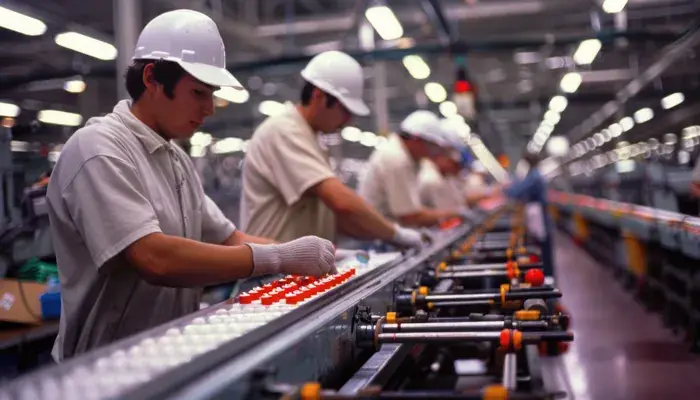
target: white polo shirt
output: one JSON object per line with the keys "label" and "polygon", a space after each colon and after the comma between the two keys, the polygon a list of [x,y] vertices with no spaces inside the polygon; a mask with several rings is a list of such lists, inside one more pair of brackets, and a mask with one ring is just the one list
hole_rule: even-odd
{"label": "white polo shirt", "polygon": [[383,215],[392,220],[397,220],[399,216],[408,215],[418,212],[423,208],[419,194],[418,181],[418,165],[409,154],[398,135],[391,133],[385,145],[375,150],[368,160],[366,171],[364,175],[360,180],[358,187],[358,194]]}
{"label": "white polo shirt", "polygon": [[118,103],[110,115],[91,119],[68,140],[53,171],[48,188],[49,215],[62,290],[62,306],[59,332],[52,355],[58,361],[137,333],[198,310],[201,288],[177,288],[154,286],[143,280],[135,268],[127,262],[122,253],[128,246],[143,237],[156,232],[216,244],[222,243],[235,231],[235,227],[204,192],[191,160],[179,147],[171,144],[141,122],[130,111],[131,102],[125,100]]}
{"label": "white polo shirt", "polygon": [[314,235],[333,241],[336,235],[335,215],[322,201],[319,197],[306,193],[308,189],[327,179],[335,177],[327,154],[319,145],[316,134],[298,111],[295,105],[288,102],[283,113],[267,118],[255,131],[250,141],[243,170],[243,194],[241,204],[241,226],[247,233],[270,238],[279,241],[288,241],[308,235]]}
{"label": "white polo shirt", "polygon": [[458,177],[443,177],[435,163],[427,159],[423,159],[420,164],[420,169],[418,177],[418,182],[421,200],[424,205],[429,208],[440,209],[456,209],[465,206],[465,201],[464,190]]}

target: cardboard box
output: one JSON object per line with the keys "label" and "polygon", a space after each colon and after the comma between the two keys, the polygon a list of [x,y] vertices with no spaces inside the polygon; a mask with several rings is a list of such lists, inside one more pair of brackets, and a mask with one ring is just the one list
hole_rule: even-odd
{"label": "cardboard box", "polygon": [[42,323],[40,297],[46,290],[47,285],[29,281],[19,281],[15,279],[0,279],[0,321],[38,325]]}

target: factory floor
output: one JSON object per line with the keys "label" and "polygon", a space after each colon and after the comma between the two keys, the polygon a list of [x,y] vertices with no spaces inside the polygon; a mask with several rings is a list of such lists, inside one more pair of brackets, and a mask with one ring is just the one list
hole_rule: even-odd
{"label": "factory floor", "polygon": [[570,350],[560,361],[559,371],[567,378],[572,400],[615,400],[698,399],[700,390],[700,357],[689,352],[683,340],[664,327],[658,314],[647,312],[639,302],[629,292],[625,291],[612,274],[566,236],[559,234],[556,239],[557,284],[564,295],[562,302],[572,316],[572,330],[575,335],[575,341]]}

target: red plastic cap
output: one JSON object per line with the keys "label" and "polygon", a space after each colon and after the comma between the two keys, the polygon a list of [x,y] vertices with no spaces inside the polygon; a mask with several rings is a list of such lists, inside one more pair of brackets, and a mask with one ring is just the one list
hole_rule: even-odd
{"label": "red plastic cap", "polygon": [[511,339],[511,334],[510,330],[506,329],[505,329],[501,331],[499,340],[500,344],[500,346],[504,348],[508,348],[510,347]]}
{"label": "red plastic cap", "polygon": [[529,259],[530,263],[536,263],[540,262],[540,258],[536,255],[533,254],[529,256]]}
{"label": "red plastic cap", "polygon": [[239,295],[239,299],[238,299],[240,304],[251,304],[252,300],[253,300],[251,296],[246,293],[241,293],[243,294]]}
{"label": "red plastic cap", "polygon": [[524,279],[526,283],[528,283],[534,287],[543,286],[545,278],[543,271],[540,269],[531,269],[525,273]]}

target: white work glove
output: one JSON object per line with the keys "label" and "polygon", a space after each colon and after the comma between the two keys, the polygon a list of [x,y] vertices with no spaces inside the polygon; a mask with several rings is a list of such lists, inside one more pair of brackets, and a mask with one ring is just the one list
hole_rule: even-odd
{"label": "white work glove", "polygon": [[321,276],[329,273],[333,274],[337,273],[335,265],[334,246],[330,241],[314,236],[306,236],[286,243],[270,245],[248,244],[252,251],[254,267],[252,276],[257,276],[277,273],[307,276]]}
{"label": "white work glove", "polygon": [[422,234],[418,231],[412,229],[404,228],[398,225],[395,225],[396,232],[392,240],[392,242],[402,247],[421,249],[424,244]]}
{"label": "white work glove", "polygon": [[336,262],[338,262],[350,258],[356,258],[361,259],[359,258],[369,259],[369,252],[362,250],[357,250],[343,249],[337,248],[335,254],[335,258]]}

